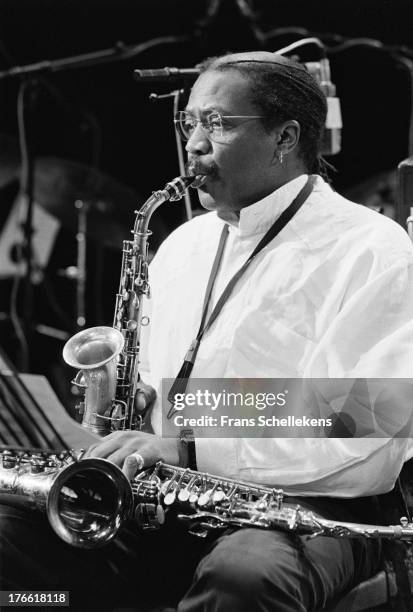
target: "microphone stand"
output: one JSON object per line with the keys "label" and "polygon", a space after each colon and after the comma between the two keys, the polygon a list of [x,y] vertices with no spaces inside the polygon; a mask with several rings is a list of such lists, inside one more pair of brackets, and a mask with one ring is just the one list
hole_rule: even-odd
{"label": "microphone stand", "polygon": [[[181,176],[185,175],[185,165],[184,158],[182,141],[175,128],[175,134],[178,157],[179,167]],[[185,206],[186,210],[187,220],[191,220],[193,215],[192,216],[192,211],[190,195],[188,190],[185,190],[184,194],[184,198]],[[174,92],[173,115],[173,119],[174,119],[179,109],[181,96],[184,90],[179,89]]]}
{"label": "microphone stand", "polygon": [[158,45],[185,42],[189,40],[190,36],[166,36],[155,38],[140,44],[127,46],[119,41],[114,47],[98,51],[55,60],[44,60],[26,65],[16,66],[0,72],[0,80],[16,77],[21,79],[18,101],[19,137],[22,156],[22,175],[20,185],[20,190],[23,200],[27,206],[24,224],[24,245],[22,251],[22,257],[26,262],[24,286],[24,301],[23,330],[18,322],[16,314],[15,328],[21,347],[20,367],[22,371],[30,371],[29,353],[33,299],[32,273],[33,261],[32,245],[33,225],[34,175],[34,164],[27,138],[25,119],[25,99],[26,91],[30,91],[36,82],[36,75],[47,73],[52,73],[129,60],[146,51]]}
{"label": "microphone stand", "polygon": [[94,52],[69,57],[56,60],[44,60],[34,63],[21,66],[16,66],[0,72],[0,80],[5,78],[14,77],[23,77],[39,73],[56,72],[94,66],[113,62],[124,61],[131,59],[147,50],[162,44],[170,44],[178,42],[186,42],[191,38],[187,36],[166,36],[152,39],[140,44],[127,46],[120,42],[116,43],[114,47]]}
{"label": "microphone stand", "polygon": [[[157,101],[168,98],[173,97],[173,119],[180,108],[180,101],[185,89],[177,89],[165,94],[161,94],[151,93],[149,97],[150,101]],[[176,130],[175,131],[176,146],[178,158],[179,172],[181,176],[184,176],[186,171],[184,157],[183,147],[182,142]],[[193,216],[191,201],[189,190],[185,190],[183,198],[184,198],[186,214],[187,220],[191,220]],[[150,72],[148,71],[140,71],[143,72]]]}

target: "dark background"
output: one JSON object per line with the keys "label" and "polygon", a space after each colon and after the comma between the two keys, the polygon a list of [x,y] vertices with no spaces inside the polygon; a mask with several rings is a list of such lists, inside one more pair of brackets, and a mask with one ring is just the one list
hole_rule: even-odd
{"label": "dark background", "polygon": [[[206,57],[229,51],[265,48],[274,51],[306,35],[319,35],[333,51],[329,56],[333,79],[341,102],[343,119],[342,152],[330,160],[338,170],[332,180],[337,189],[365,199],[383,177],[391,184],[398,164],[409,155],[409,124],[411,109],[411,79],[405,55],[391,53],[391,47],[404,45],[413,50],[411,0],[306,1],[282,0],[0,0],[0,70],[46,59],[52,60],[109,48],[121,41],[126,45],[134,45],[161,36],[175,36],[187,39],[153,48],[128,61],[45,75],[61,97],[60,103],[42,86],[35,88],[27,121],[30,148],[34,155],[69,159],[89,166],[96,162],[100,169],[135,192],[136,205],[179,173],[172,119],[172,103],[170,99],[154,103],[149,101],[150,92],[165,93],[176,87],[175,83],[138,83],[133,78],[133,69],[170,66],[191,67]],[[35,286],[32,319],[34,324],[47,324],[70,335],[75,329],[75,283],[60,276],[58,270],[75,263],[76,249],[73,229],[64,224],[60,231],[45,273],[46,282]],[[104,246],[91,225],[88,244],[87,325],[111,324],[120,270],[120,248]],[[63,342],[35,332],[30,339],[30,371],[45,372],[64,396],[67,380],[60,358]],[[13,278],[0,278],[0,318],[1,346],[19,368],[19,344],[9,317]],[[0,81],[0,134],[18,137],[16,103],[20,79],[8,78]],[[185,218],[183,204],[163,206],[158,212],[153,247]],[[118,223],[124,228],[126,240],[133,223],[133,204],[117,202],[117,210],[108,215],[107,224]],[[377,39],[387,47],[351,46],[339,53],[333,49],[343,40],[357,37]],[[3,187],[0,202],[0,224],[4,222],[17,188],[12,182]],[[303,61],[316,61],[320,56],[317,47],[308,46],[299,53]],[[19,286],[17,305],[20,314],[24,309],[24,294]],[[393,197],[389,187],[388,200]]]}

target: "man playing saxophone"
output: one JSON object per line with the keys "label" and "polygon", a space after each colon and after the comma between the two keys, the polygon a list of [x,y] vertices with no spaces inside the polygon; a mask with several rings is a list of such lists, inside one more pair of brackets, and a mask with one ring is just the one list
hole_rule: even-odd
{"label": "man playing saxophone", "polygon": [[[142,408],[150,404],[153,433],[130,431],[112,433],[88,450],[87,457],[103,457],[117,464],[130,476],[160,460],[173,465],[190,466],[214,474],[283,488],[291,498],[329,518],[376,523],[376,495],[391,490],[404,461],[406,438],[205,438],[192,440],[162,437],[161,381],[190,371],[190,379],[411,377],[413,291],[412,274],[413,252],[408,236],[392,221],[342,198],[323,180],[324,168],[320,150],[327,109],[324,94],[305,68],[267,51],[228,55],[207,61],[193,87],[186,109],[178,113],[175,124],[186,145],[189,174],[207,176],[198,191],[202,206],[210,212],[182,225],[163,243],[150,267],[151,298],[147,305],[150,322],[140,341],[144,352],[138,401]],[[279,610],[285,612],[319,610],[341,593],[374,573],[381,557],[377,541],[324,538],[308,540],[277,531],[250,529],[232,530],[197,542],[180,534],[172,545],[173,535],[142,537],[129,543],[127,553],[104,549],[92,563],[112,562],[119,569],[110,582],[139,575],[139,593],[166,580],[174,567],[182,582],[171,595],[178,612]],[[64,568],[76,564],[76,584],[81,584],[86,561],[84,551],[62,551],[48,534],[51,552],[35,572],[36,583],[61,584],[64,579],[53,566],[57,553]],[[19,557],[25,546],[15,533],[14,538],[0,534],[9,584],[31,564],[27,554]],[[244,264],[279,218],[275,233],[243,269]],[[25,535],[31,542],[48,528]],[[9,524],[7,510],[3,510],[3,525]],[[99,574],[93,571],[93,585],[99,584]]]}

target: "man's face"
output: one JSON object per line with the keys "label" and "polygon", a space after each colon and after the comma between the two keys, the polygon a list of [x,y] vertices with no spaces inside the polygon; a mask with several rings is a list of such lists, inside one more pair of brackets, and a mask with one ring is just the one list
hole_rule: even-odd
{"label": "man's face", "polygon": [[[267,132],[259,119],[224,119],[225,135],[218,142],[198,124],[187,143],[188,159],[197,173],[208,174],[206,181],[198,190],[202,206],[209,210],[216,210],[221,218],[233,219],[235,213],[271,193],[279,184],[279,165],[275,158],[277,131]],[[224,72],[209,71],[202,74],[195,83],[190,96],[186,110],[197,119],[204,119],[214,111],[223,116],[256,116],[262,114],[250,99],[250,82],[235,70],[228,70]]]}

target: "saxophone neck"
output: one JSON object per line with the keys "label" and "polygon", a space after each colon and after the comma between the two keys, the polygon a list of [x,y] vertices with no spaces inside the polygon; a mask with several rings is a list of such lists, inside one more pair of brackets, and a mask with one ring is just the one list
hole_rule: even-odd
{"label": "saxophone neck", "polygon": [[152,215],[159,206],[166,201],[177,201],[182,198],[187,188],[200,177],[194,176],[180,176],[167,183],[163,189],[161,190],[154,191],[138,211],[135,223],[134,234],[147,232],[150,219]]}

